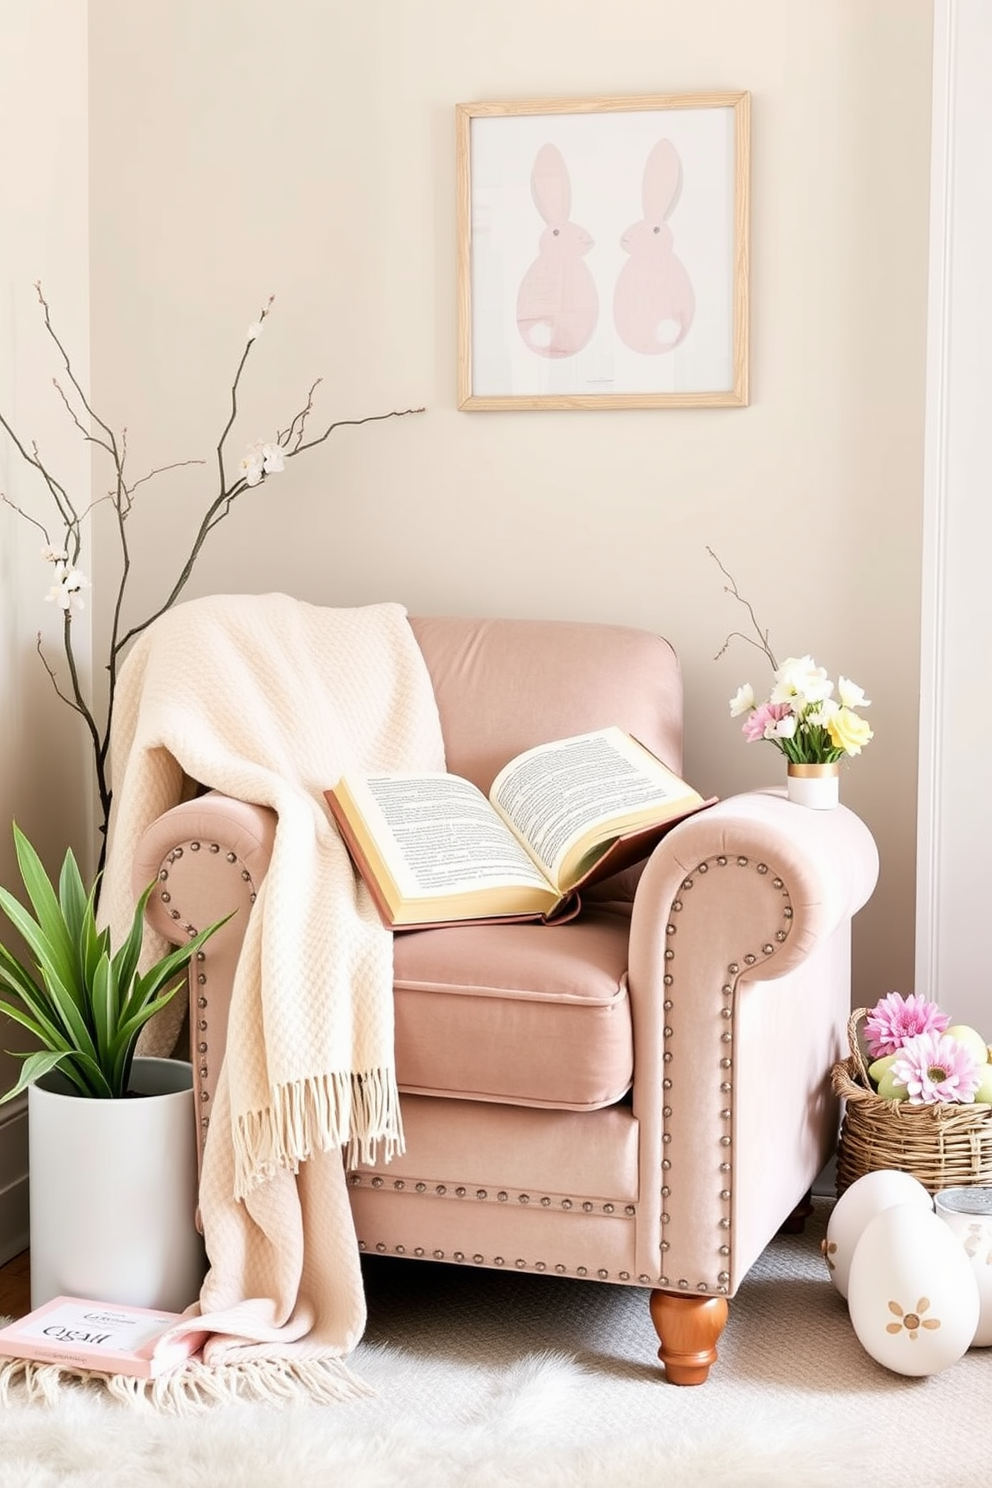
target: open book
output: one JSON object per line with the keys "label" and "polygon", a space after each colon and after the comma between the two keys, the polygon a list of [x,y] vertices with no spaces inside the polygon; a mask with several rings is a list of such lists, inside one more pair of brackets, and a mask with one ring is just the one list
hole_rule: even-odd
{"label": "open book", "polygon": [[468,781],[448,773],[345,775],[324,796],[385,923],[396,930],[478,919],[558,919],[576,911],[579,889],[645,857],[673,823],[711,804],[627,733],[614,726],[535,747],[515,757],[495,777],[488,798]]}

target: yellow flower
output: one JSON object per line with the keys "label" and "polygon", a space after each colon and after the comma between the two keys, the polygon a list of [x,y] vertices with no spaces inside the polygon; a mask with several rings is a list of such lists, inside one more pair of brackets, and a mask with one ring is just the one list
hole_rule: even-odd
{"label": "yellow flower", "polygon": [[859,754],[861,750],[873,737],[873,731],[867,722],[847,707],[842,707],[827,721],[827,728],[834,747],[842,749],[849,755]]}

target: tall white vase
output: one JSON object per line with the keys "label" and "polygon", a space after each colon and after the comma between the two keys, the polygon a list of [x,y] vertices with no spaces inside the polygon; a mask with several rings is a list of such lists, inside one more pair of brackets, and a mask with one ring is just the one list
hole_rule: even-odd
{"label": "tall white vase", "polygon": [[207,1266],[202,1238],[196,1229],[197,1185],[196,1133],[191,1065],[179,1060],[139,1057],[134,1060],[128,1098],[108,1100],[81,1097],[56,1073],[29,1087],[29,1191],[31,1302],[34,1308],[62,1294],[180,1312],[197,1298]]}

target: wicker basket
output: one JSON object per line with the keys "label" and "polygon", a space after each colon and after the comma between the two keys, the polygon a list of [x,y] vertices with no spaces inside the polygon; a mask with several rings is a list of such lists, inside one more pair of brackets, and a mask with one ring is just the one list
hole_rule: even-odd
{"label": "wicker basket", "polygon": [[832,1069],[832,1090],[846,1102],[838,1146],[836,1189],[838,1196],[864,1173],[880,1169],[895,1169],[911,1173],[932,1195],[943,1188],[992,1184],[992,1105],[939,1103],[919,1105],[881,1098],[870,1084],[858,1036],[858,1023],[869,1014],[867,1008],[853,1011],[847,1028],[851,1055]]}

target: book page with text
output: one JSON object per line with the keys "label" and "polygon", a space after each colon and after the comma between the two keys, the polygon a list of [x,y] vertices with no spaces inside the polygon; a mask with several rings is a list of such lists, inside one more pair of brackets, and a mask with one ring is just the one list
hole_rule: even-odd
{"label": "book page with text", "polygon": [[684,784],[620,729],[610,728],[528,751],[497,774],[490,797],[515,831],[526,841],[556,884],[563,864],[578,838],[607,822],[621,821],[616,836],[627,827],[626,819],[647,808],[685,797]]}
{"label": "book page with text", "polygon": [[495,814],[486,797],[469,782],[453,776],[440,774],[413,777],[375,776],[349,783],[356,800],[370,822],[378,821],[396,847],[389,864],[405,898],[450,893],[485,887],[532,885],[547,889],[549,884],[529,856]]}

